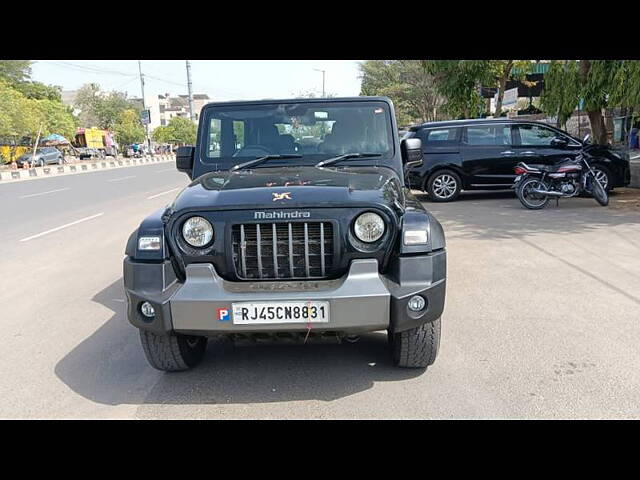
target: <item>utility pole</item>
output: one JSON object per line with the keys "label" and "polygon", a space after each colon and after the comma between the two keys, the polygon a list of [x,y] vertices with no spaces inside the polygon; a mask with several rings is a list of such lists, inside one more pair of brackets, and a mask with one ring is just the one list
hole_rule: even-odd
{"label": "utility pole", "polygon": [[[139,70],[141,85],[143,110],[146,110],[145,98],[144,87],[144,76],[142,72],[141,65],[141,61],[139,60],[138,62],[139,66]],[[151,152],[151,148],[149,134],[149,129],[148,124],[145,124],[146,140],[147,145],[149,150],[149,152]]]}
{"label": "utility pole", "polygon": [[188,86],[188,94],[189,106],[190,118],[193,123],[195,121],[194,112],[194,108],[192,91],[191,70],[190,62],[187,59],[186,66]]}
{"label": "utility pole", "polygon": [[324,70],[318,69],[314,69],[315,71],[322,72],[322,79],[323,77],[322,84],[322,96],[324,99],[325,95],[325,75],[326,71]]}

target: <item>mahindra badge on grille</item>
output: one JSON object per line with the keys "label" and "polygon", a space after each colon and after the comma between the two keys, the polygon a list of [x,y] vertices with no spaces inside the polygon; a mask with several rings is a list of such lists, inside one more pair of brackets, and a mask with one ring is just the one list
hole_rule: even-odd
{"label": "mahindra badge on grille", "polygon": [[280,193],[274,192],[272,193],[273,199],[271,199],[275,202],[276,201],[287,199],[287,200],[291,200],[291,192],[286,192]]}

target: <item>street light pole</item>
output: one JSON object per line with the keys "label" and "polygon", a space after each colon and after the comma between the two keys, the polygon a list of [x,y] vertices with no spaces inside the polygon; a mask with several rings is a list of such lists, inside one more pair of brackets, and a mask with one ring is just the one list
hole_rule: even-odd
{"label": "street light pole", "polygon": [[190,63],[187,59],[186,62],[186,66],[188,86],[188,94],[189,106],[190,118],[193,123],[194,120],[194,108],[192,91],[191,72],[191,68]]}
{"label": "street light pole", "polygon": [[[144,89],[144,76],[141,69],[141,62],[142,61],[138,60],[141,85],[142,99],[143,110],[146,110],[145,98]],[[145,124],[146,140],[147,146],[150,152],[151,150],[149,134],[149,129],[148,124],[149,123]]]}
{"label": "street light pole", "polygon": [[322,79],[323,77],[322,84],[322,96],[324,99],[325,95],[325,75],[326,71],[324,70],[318,69],[314,69],[315,71],[322,72]]}

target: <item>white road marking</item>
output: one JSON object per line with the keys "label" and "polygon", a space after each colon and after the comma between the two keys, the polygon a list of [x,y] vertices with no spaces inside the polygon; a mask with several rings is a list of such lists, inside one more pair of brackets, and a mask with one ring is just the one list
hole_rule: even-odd
{"label": "white road marking", "polygon": [[147,197],[147,199],[153,199],[160,196],[170,193],[171,193],[180,189],[180,187],[179,187],[163,192]]}
{"label": "white road marking", "polygon": [[168,168],[170,169],[166,169],[160,170],[154,173],[161,173],[171,171],[177,171],[176,168]]}
{"label": "white road marking", "polygon": [[59,189],[48,191],[32,194],[20,196],[19,198],[26,198],[38,196],[63,191],[70,190],[70,187]]}
{"label": "white road marking", "polygon": [[102,216],[105,213],[99,213],[94,215],[80,219],[70,223],[48,230],[32,236],[21,239],[20,242],[25,242],[63,229],[80,223],[86,221]]}
{"label": "white road marking", "polygon": [[109,182],[114,182],[128,179],[137,177],[135,176],[125,176],[127,177],[123,177],[114,179],[106,180]]}

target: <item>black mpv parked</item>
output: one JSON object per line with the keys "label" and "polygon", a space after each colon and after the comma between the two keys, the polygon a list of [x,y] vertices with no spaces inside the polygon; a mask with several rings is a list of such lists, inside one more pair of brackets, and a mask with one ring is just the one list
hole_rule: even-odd
{"label": "black mpv parked", "polygon": [[[416,137],[422,140],[424,162],[422,166],[414,168],[407,174],[411,188],[427,192],[432,200],[442,202],[456,200],[461,190],[480,190],[507,189],[511,187],[515,178],[514,167],[522,161],[528,164],[553,164],[567,157],[575,157],[583,146],[581,141],[565,132],[543,123],[512,119],[476,119],[426,123],[411,127],[405,138]],[[607,190],[628,185],[630,181],[630,166],[628,153],[607,146],[587,145],[588,152],[597,159],[592,164],[600,181]]]}

